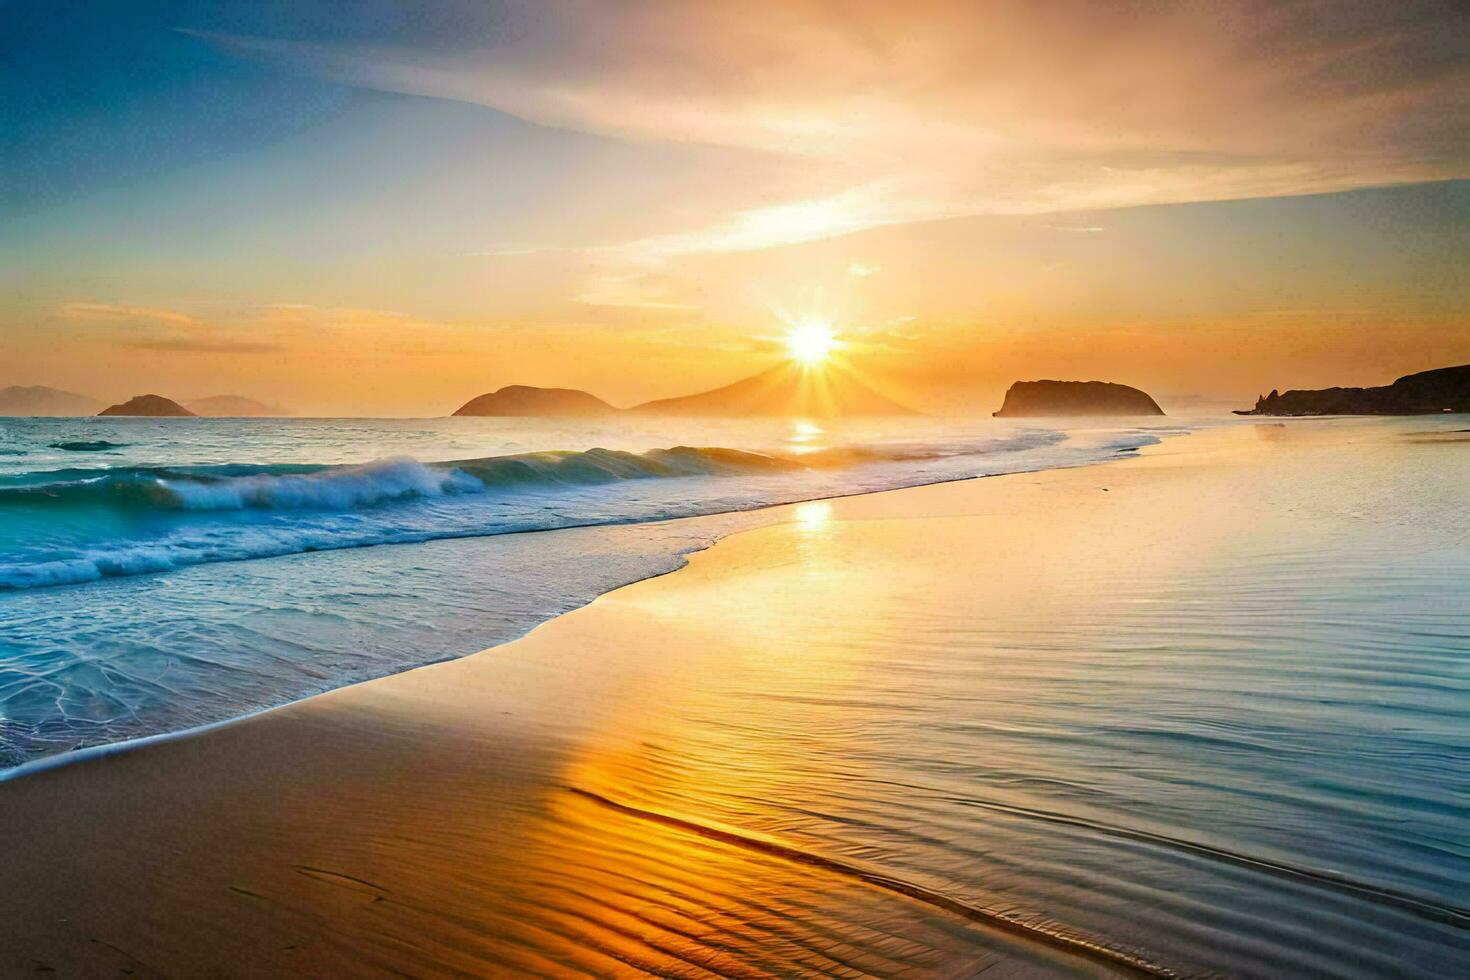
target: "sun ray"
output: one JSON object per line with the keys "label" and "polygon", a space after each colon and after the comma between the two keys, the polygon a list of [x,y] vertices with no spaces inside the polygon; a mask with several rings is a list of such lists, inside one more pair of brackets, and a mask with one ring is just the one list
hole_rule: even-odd
{"label": "sun ray", "polygon": [[789,354],[792,359],[805,367],[815,367],[827,361],[839,344],[836,331],[827,324],[814,321],[794,322],[784,338]]}

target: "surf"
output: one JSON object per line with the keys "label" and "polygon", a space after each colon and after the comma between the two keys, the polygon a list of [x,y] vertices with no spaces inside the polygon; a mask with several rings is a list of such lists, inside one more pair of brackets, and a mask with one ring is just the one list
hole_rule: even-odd
{"label": "surf", "polygon": [[[1141,430],[1090,434],[1028,427],[938,438],[783,446],[780,451],[685,445],[637,450],[605,448],[526,451],[431,461],[400,455],[363,462],[223,462],[155,464],[142,461],[25,469],[0,475],[0,589],[30,589],[168,571],[194,565],[268,558],[303,553],[604,524],[670,519],[1025,469],[1077,464],[1145,446],[1158,438]],[[76,445],[76,441],[50,439],[49,446]]]}

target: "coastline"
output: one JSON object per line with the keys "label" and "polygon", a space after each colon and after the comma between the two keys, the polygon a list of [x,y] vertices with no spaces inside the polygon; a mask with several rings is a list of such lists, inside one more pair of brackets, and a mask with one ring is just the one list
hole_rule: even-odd
{"label": "coastline", "polygon": [[[1064,439],[1056,432],[966,435],[941,427],[959,453],[920,454],[936,468],[914,472],[815,468],[813,484],[753,483],[739,476],[695,481],[627,480],[593,494],[487,494],[422,501],[430,507],[485,504],[541,514],[521,531],[479,525],[485,514],[458,514],[464,525],[453,534],[405,541],[408,551],[334,541],[316,550],[244,561],[206,562],[142,574],[121,574],[83,585],[84,596],[64,585],[0,591],[16,623],[7,632],[6,665],[0,671],[0,712],[15,724],[0,724],[0,780],[24,774],[29,764],[167,733],[179,734],[234,720],[344,686],[471,654],[518,638],[536,626],[616,588],[681,567],[686,556],[733,532],[781,519],[783,505],[1011,472],[1025,472],[1108,461],[1180,430],[1118,432],[1117,437]],[[246,514],[293,526],[302,511],[289,507]],[[367,507],[363,513],[413,522],[416,509]],[[599,511],[608,492],[643,501],[627,513],[628,500]],[[239,636],[238,642],[220,642],[202,626],[212,623]],[[91,614],[99,605],[116,610],[103,618]],[[64,649],[55,648],[55,636],[70,637]],[[356,519],[350,508],[333,519]]]}
{"label": "coastline", "polygon": [[[1256,481],[1287,447],[1261,433],[1267,424],[1195,433],[1106,464],[959,481],[781,507],[788,519],[723,538],[676,570],[623,587],[485,652],[353,685],[202,730],[101,749],[0,782],[8,829],[29,846],[14,858],[0,912],[0,965],[7,971],[257,974],[270,972],[591,973],[975,972],[1017,977],[1053,972],[1169,975],[1215,964],[1179,961],[1052,910],[964,894],[958,883],[904,872],[904,859],[823,835],[767,803],[823,797],[832,774],[809,769],[803,738],[852,745],[842,780],[877,779],[861,768],[874,733],[824,704],[788,698],[776,715],[751,699],[748,740],[704,745],[731,718],[709,692],[740,670],[774,682],[795,677],[792,692],[843,687],[868,668],[837,651],[866,641],[902,660],[903,650],[872,641],[863,618],[876,605],[917,639],[927,626],[905,580],[881,587],[863,562],[884,554],[915,577],[993,576],[997,601],[1018,602],[1080,561],[1102,580],[1138,558],[1098,544],[1144,539],[1142,520],[1171,506],[1177,527]],[[775,653],[803,621],[813,644],[810,664]],[[799,608],[792,582],[808,584],[828,605]],[[772,719],[810,721],[807,730],[760,728]],[[862,597],[850,611],[833,606],[845,596]]]}

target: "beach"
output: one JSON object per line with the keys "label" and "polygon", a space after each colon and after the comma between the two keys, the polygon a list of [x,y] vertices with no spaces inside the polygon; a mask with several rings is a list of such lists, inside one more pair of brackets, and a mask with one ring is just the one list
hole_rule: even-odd
{"label": "beach", "polygon": [[1464,492],[1470,473],[1463,426],[1410,419],[1251,424],[1174,438],[1113,462],[800,503],[768,511],[774,523],[728,535],[675,571],[625,586],[485,652],[332,691],[221,726],[25,771],[0,784],[9,847],[0,904],[0,973],[7,975],[872,975],[1025,977],[1049,975],[1448,976],[1470,958],[1470,870],[1458,809],[1470,787],[1463,658],[1470,647]]}

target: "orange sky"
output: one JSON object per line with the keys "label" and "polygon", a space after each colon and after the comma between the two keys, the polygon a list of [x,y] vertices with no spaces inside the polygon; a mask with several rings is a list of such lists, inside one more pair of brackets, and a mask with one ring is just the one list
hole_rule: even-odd
{"label": "orange sky", "polygon": [[[145,71],[98,73],[97,90],[45,97],[26,110],[8,162],[18,177],[0,203],[0,384],[52,384],[111,400],[146,390],[182,397],[237,392],[313,414],[442,414],[479,392],[512,383],[583,387],[620,404],[716,385],[771,364],[784,319],[820,320],[842,330],[850,357],[921,409],[987,412],[1019,377],[1106,378],[1145,386],[1167,404],[1246,400],[1269,387],[1382,383],[1408,371],[1470,360],[1470,191],[1464,122],[1470,71],[1445,40],[1470,24],[1438,4],[1315,4],[1103,8],[1096,4],[582,4],[433,4],[414,22],[367,3],[349,23],[312,4],[187,21],[188,8],[116,24],[76,17],[31,43],[36,85],[105,49]],[[114,124],[115,140],[82,138]]]}

